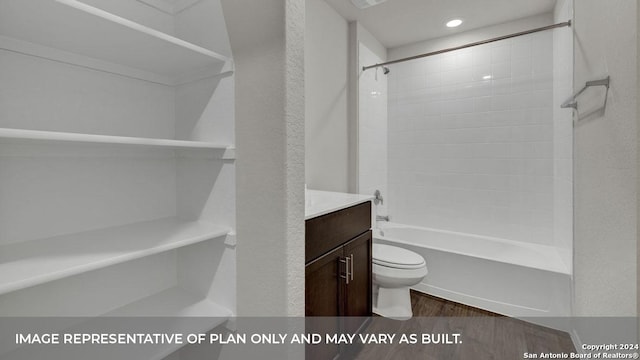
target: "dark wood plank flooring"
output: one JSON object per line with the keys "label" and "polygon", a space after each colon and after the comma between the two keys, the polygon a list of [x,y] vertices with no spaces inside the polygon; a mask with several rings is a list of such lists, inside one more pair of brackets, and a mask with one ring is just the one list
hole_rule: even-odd
{"label": "dark wood plank flooring", "polygon": [[[408,321],[395,321],[375,316],[365,333],[375,334],[386,333],[398,334],[393,345],[378,344],[365,344],[355,358],[361,360],[394,360],[415,359],[438,360],[502,360],[523,359],[524,352],[535,353],[570,353],[576,351],[568,334],[564,332],[504,316],[480,309],[412,291],[411,298],[414,318]],[[461,333],[462,343],[454,345],[448,344],[398,344],[399,334],[439,334]]]}

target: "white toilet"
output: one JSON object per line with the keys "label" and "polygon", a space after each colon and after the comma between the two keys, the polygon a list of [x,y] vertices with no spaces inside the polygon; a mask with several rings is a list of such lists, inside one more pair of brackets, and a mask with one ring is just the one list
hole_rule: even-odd
{"label": "white toilet", "polygon": [[373,312],[384,317],[402,320],[410,319],[413,315],[411,305],[409,287],[420,283],[427,274],[426,262],[422,256],[414,252],[399,247],[373,243],[373,250]]}

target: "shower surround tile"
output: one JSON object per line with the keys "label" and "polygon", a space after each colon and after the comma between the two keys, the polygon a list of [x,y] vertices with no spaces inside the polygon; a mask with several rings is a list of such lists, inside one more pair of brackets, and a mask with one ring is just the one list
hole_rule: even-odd
{"label": "shower surround tile", "polygon": [[553,109],[553,32],[542,32],[391,66],[389,78],[388,147],[389,212],[396,222],[434,228],[550,245],[554,245],[554,140]]}

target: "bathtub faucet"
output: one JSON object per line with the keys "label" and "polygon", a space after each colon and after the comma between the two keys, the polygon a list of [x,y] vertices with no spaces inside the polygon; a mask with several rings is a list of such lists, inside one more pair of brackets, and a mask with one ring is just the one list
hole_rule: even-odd
{"label": "bathtub faucet", "polygon": [[377,215],[376,217],[376,221],[384,221],[388,222],[390,221],[390,217],[389,215],[385,216]]}

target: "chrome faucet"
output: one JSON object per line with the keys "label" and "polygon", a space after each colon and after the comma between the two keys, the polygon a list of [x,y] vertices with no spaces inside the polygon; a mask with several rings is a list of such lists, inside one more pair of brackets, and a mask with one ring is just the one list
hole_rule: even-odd
{"label": "chrome faucet", "polygon": [[389,222],[390,220],[390,216],[388,215],[386,216],[376,215],[376,221],[384,221]]}
{"label": "chrome faucet", "polygon": [[383,204],[384,199],[383,198],[381,195],[381,194],[380,190],[375,190],[374,195],[374,205]]}

